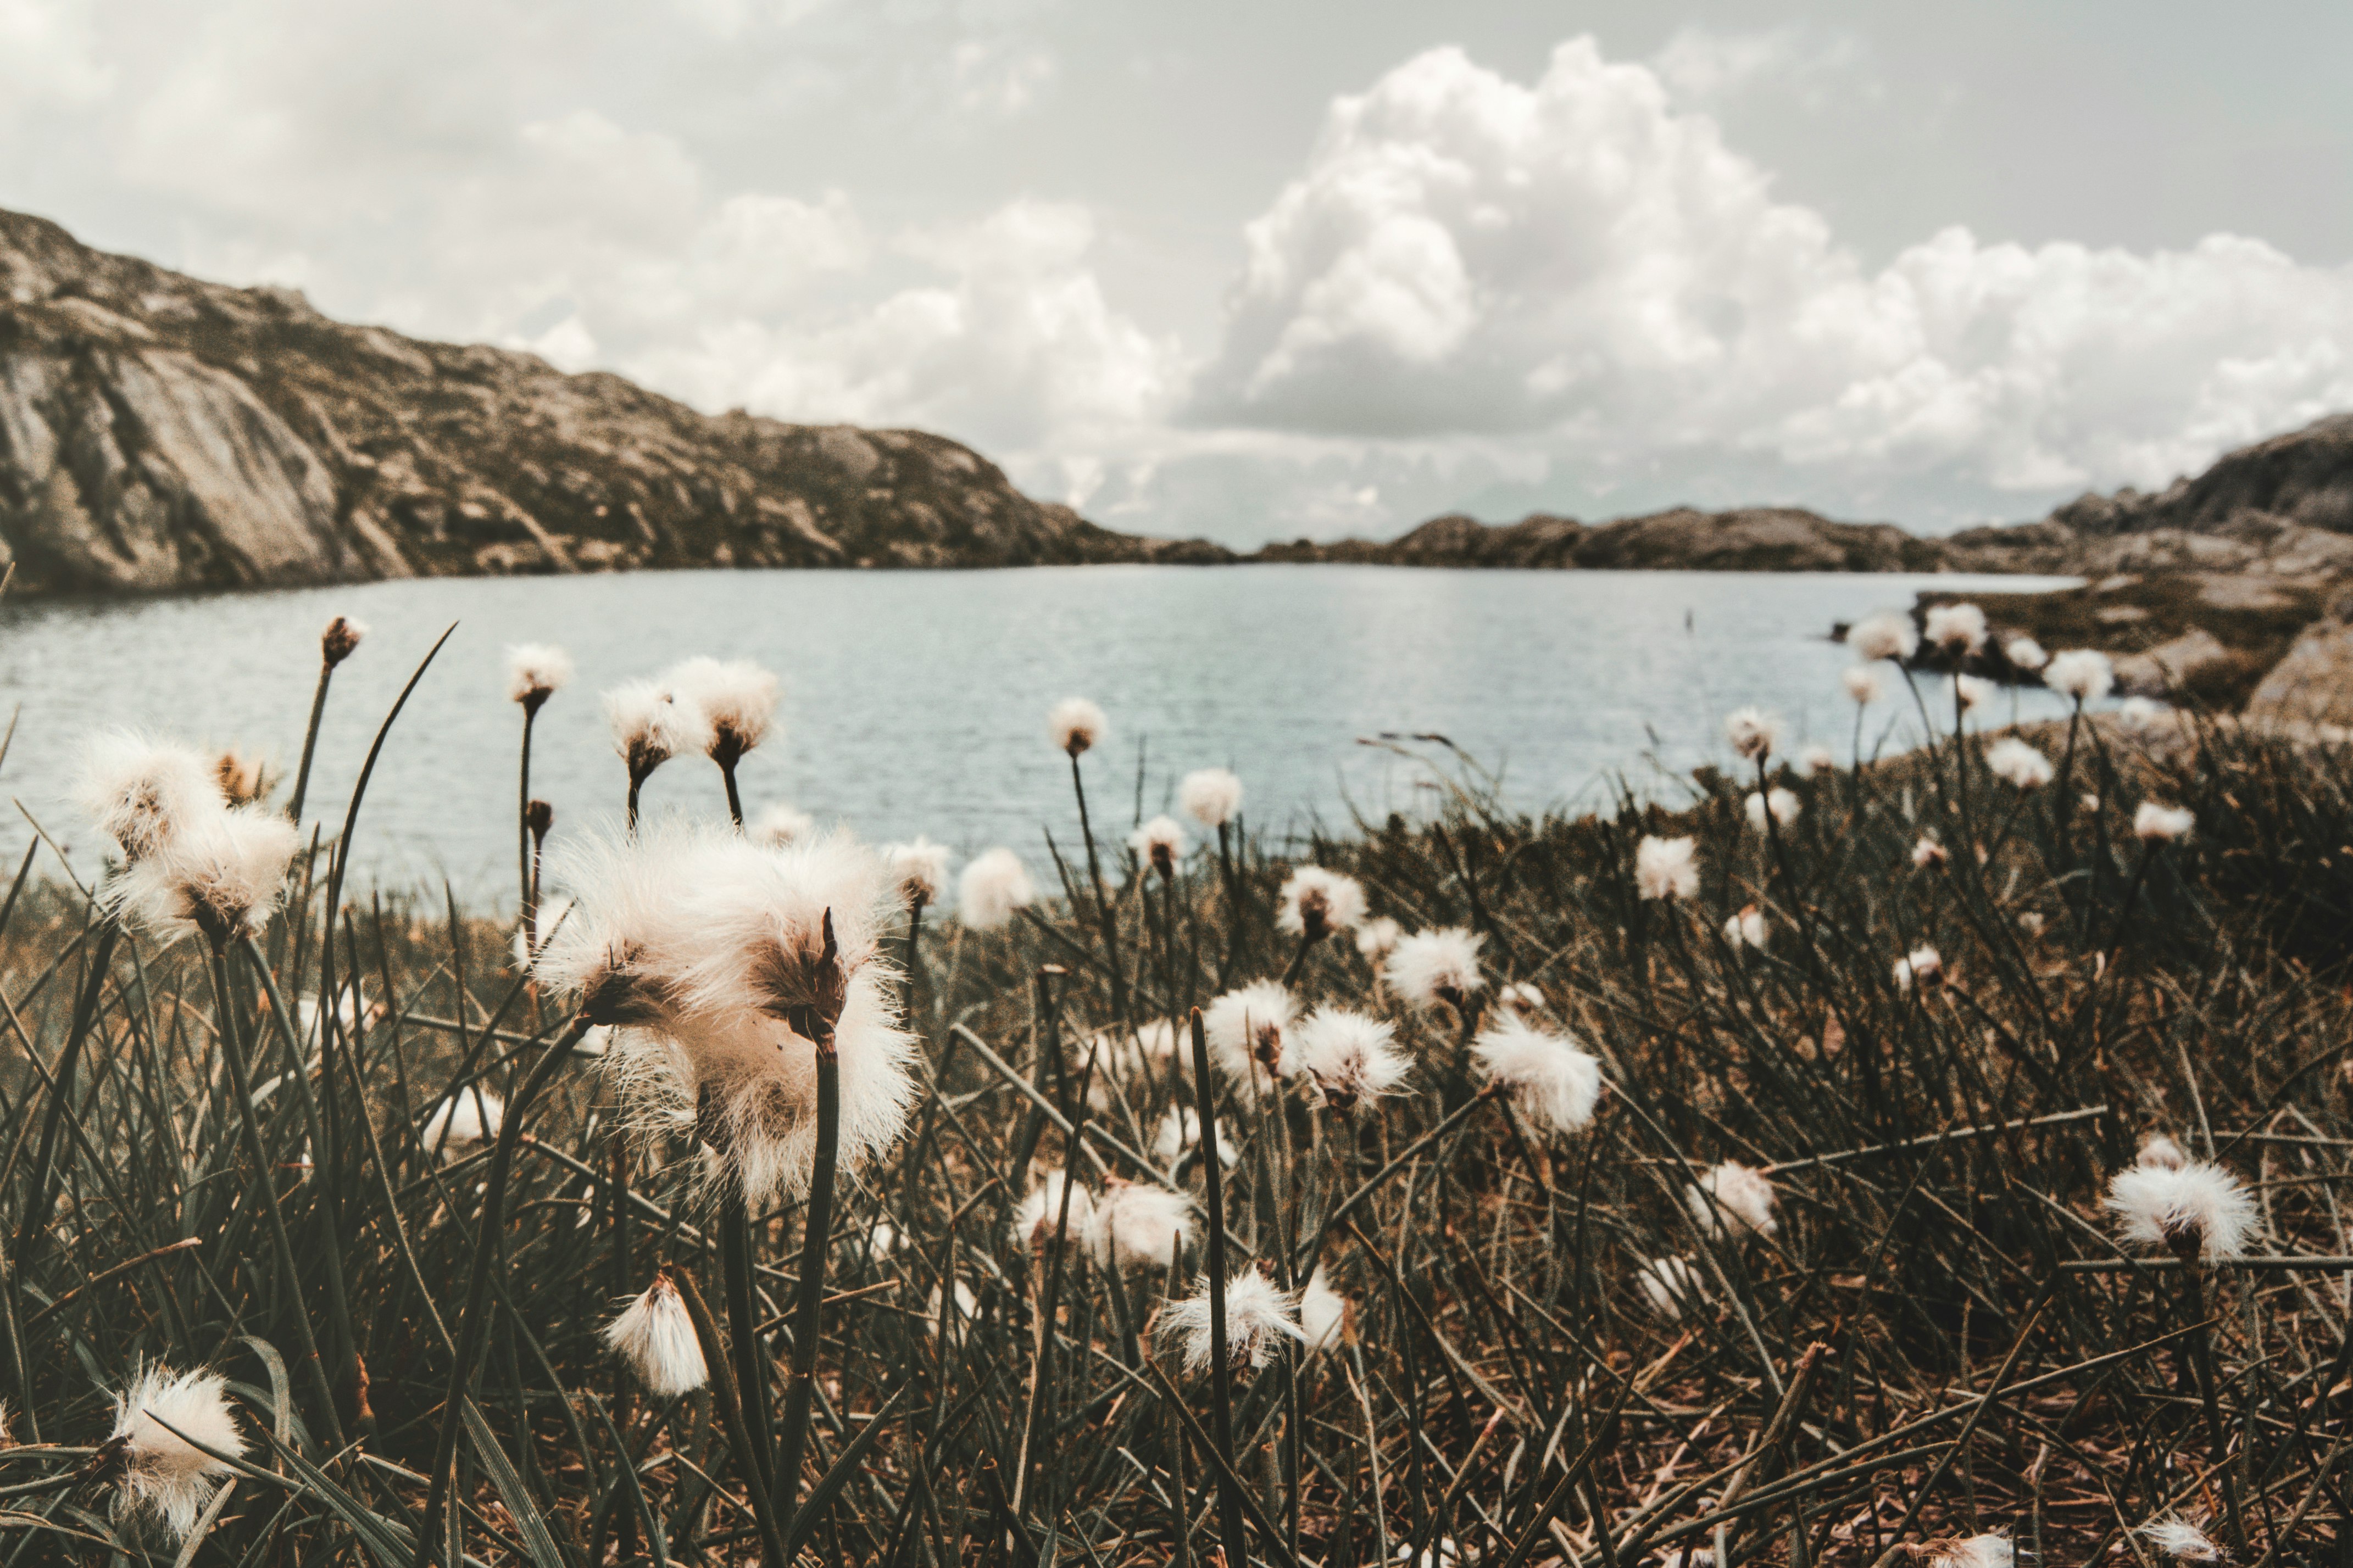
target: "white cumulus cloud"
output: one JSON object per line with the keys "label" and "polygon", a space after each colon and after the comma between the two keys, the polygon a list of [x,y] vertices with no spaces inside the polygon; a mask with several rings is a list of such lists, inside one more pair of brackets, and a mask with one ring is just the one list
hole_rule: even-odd
{"label": "white cumulus cloud", "polygon": [[[1774,197],[1767,172],[1729,147],[1713,119],[1681,108],[1658,69],[1606,59],[1590,38],[1560,45],[1539,80],[1516,83],[1451,48],[1420,54],[1332,107],[1306,167],[1246,229],[1246,262],[1230,295],[1222,344],[1198,383],[1192,421],[1378,441],[1512,437],[1600,475],[1716,455],[1768,459],[1832,488],[1936,479],[2000,492],[2041,492],[2121,482],[2160,483],[2235,445],[2353,401],[2353,269],[2304,266],[2260,241],[2221,235],[2170,253],[1988,243],[1957,227],[1929,237],[1873,270],[1815,212]],[[1691,44],[1680,69],[1715,80],[1771,61],[1702,59]]]}

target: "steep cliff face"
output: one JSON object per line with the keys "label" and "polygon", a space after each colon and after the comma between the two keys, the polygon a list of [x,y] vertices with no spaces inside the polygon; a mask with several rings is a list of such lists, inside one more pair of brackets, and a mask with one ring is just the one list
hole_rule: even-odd
{"label": "steep cliff face", "polygon": [[998,468],[960,444],[919,432],[794,426],[740,414],[710,417],[609,374],[565,375],[526,353],[423,342],[324,318],[290,289],[223,288],[82,246],[53,223],[0,212],[0,546],[17,565],[16,589],[141,590],[298,584],[394,576],[711,565],[973,566],[1229,558],[1215,545],[1121,536],[1018,493]]}

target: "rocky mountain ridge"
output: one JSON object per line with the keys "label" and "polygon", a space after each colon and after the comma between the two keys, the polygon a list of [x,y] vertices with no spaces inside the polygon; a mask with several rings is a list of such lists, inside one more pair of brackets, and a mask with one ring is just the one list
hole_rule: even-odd
{"label": "rocky mountain ridge", "polygon": [[797,426],[738,413],[711,417],[607,374],[564,374],[528,353],[426,342],[324,318],[294,290],[222,287],[83,246],[54,223],[0,211],[0,551],[16,565],[15,591],[148,591],[289,584],[393,577],[679,566],[970,566],[1231,559],[1213,544],[1123,536],[1018,492],[997,467],[959,443],[916,431]]}

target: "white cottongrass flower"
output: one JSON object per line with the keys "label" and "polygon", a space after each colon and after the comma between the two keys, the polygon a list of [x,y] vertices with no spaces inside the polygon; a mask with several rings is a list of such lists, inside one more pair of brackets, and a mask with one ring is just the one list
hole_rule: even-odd
{"label": "white cottongrass flower", "polygon": [[1254,1090],[1261,1082],[1278,1079],[1296,1069],[1286,1048],[1286,1037],[1298,1016],[1297,1003],[1290,992],[1277,981],[1261,980],[1219,995],[1203,1012],[1204,1038],[1214,1066],[1236,1085]]}
{"label": "white cottongrass flower", "polygon": [[1103,1268],[1148,1267],[1163,1270],[1173,1267],[1182,1248],[1192,1240],[1193,1224],[1189,1204],[1182,1194],[1154,1186],[1127,1183],[1113,1177],[1094,1206],[1085,1238],[1090,1256]]}
{"label": "white cottongrass flower", "polygon": [[1243,785],[1237,775],[1226,768],[1213,767],[1188,772],[1178,783],[1178,800],[1183,810],[1206,828],[1214,829],[1226,826],[1238,815],[1243,799]]}
{"label": "white cottongrass flower", "polygon": [[215,813],[226,805],[213,764],[195,749],[175,742],[152,740],[121,730],[93,736],[85,746],[73,797],[101,831],[115,841],[127,861],[134,863],[156,852],[186,824]]}
{"label": "white cottongrass flower", "polygon": [[1910,853],[1912,866],[1918,869],[1942,868],[1949,863],[1949,854],[1934,837],[1924,835],[1915,843]]}
{"label": "white cottongrass flower", "polygon": [[1802,804],[1793,793],[1784,788],[1775,787],[1767,793],[1750,792],[1745,799],[1745,811],[1751,828],[1759,832],[1766,831],[1768,816],[1773,823],[1785,826],[1795,820],[1800,813]]}
{"label": "white cottongrass flower", "polygon": [[2137,1163],[2143,1167],[2173,1170],[2186,1169],[2193,1161],[2177,1141],[2168,1134],[2160,1132],[2152,1134],[2143,1142],[2137,1156]]}
{"label": "white cottongrass flower", "polygon": [[1177,1030],[1168,1019],[1148,1019],[1131,1031],[1124,1028],[1099,1031],[1089,1038],[1087,1059],[1092,1062],[1092,1077],[1088,1080],[1087,1099],[1098,1110],[1108,1112],[1119,1107],[1121,1091],[1138,1093],[1156,1077],[1167,1077],[1166,1065],[1176,1055],[1178,1044]]}
{"label": "white cottongrass flower", "polygon": [[1590,1125],[1602,1088],[1601,1064],[1567,1037],[1535,1027],[1518,1017],[1509,1017],[1481,1032],[1472,1041],[1472,1057],[1489,1081],[1506,1087],[1521,1114],[1546,1129],[1563,1133],[1574,1133]]}
{"label": "white cottongrass flower", "polygon": [[723,768],[732,770],[741,758],[766,740],[774,724],[779,688],[778,677],[750,661],[693,657],[675,666],[666,678],[675,705],[692,715],[692,729],[703,750]]}
{"label": "white cottongrass flower", "polygon": [[333,617],[322,630],[321,642],[323,663],[330,668],[339,666],[360,646],[371,630],[368,624],[355,616],[339,616]]}
{"label": "white cottongrass flower", "polygon": [[780,848],[810,837],[816,830],[816,819],[810,815],[786,803],[776,802],[763,807],[750,824],[750,836],[754,842],[769,848]]}
{"label": "white cottongrass flower", "polygon": [[157,1517],[174,1538],[185,1538],[213,1495],[217,1480],[235,1473],[232,1466],[205,1451],[209,1449],[242,1459],[248,1445],[233,1415],[223,1374],[206,1370],[175,1374],[159,1363],[141,1366],[129,1385],[114,1398],[114,1423],[108,1447],[119,1447],[122,1463],[114,1507],[118,1516],[146,1510]]}
{"label": "white cottongrass flower", "polygon": [[2038,788],[2050,783],[2055,775],[2054,766],[2046,755],[2026,742],[2014,736],[1996,742],[1986,752],[1985,760],[1988,770],[2022,791]]}
{"label": "white cottongrass flower", "polygon": [[1923,944],[1897,961],[1894,967],[1894,977],[1899,992],[1910,992],[1915,981],[1925,987],[1937,984],[1943,977],[1943,964],[1940,955],[1933,946]]}
{"label": "white cottongrass flower", "polygon": [[2179,1167],[2137,1164],[2113,1175],[2105,1205],[2117,1216],[2119,1233],[2126,1242],[2165,1248],[2183,1258],[2232,1258],[2242,1255],[2256,1223],[2255,1201],[2235,1175],[2217,1164],[2193,1161]]}
{"label": "white cottongrass flower", "polygon": [[2000,687],[1991,680],[1973,675],[1961,674],[1955,677],[1955,687],[1961,710],[1966,713],[1991,705],[1999,694]]}
{"label": "white cottongrass flower", "polygon": [[1770,1237],[1778,1230],[1774,1212],[1777,1197],[1772,1183],[1765,1174],[1736,1162],[1726,1161],[1707,1171],[1685,1190],[1685,1202],[1703,1235],[1713,1240],[1729,1229],[1736,1234],[1745,1232]]}
{"label": "white cottongrass flower", "polygon": [[1378,965],[1393,952],[1403,934],[1401,924],[1392,917],[1381,916],[1366,921],[1357,930],[1356,943],[1358,952],[1368,963]]}
{"label": "white cottongrass flower", "polygon": [[1049,715],[1050,732],[1056,749],[1074,758],[1099,743],[1108,730],[1107,718],[1099,705],[1084,698],[1071,697],[1055,704]]}
{"label": "white cottongrass flower", "polygon": [[1700,1272],[1687,1260],[1679,1257],[1662,1257],[1651,1258],[1636,1273],[1637,1285],[1653,1310],[1667,1321],[1679,1320],[1686,1310],[1705,1304],[1712,1297]]}
{"label": "white cottongrass flower", "polygon": [[1129,843],[1139,860],[1165,877],[1172,877],[1187,851],[1187,841],[1183,828],[1174,818],[1162,814],[1147,821],[1130,836]]}
{"label": "white cottongrass flower", "polygon": [[805,1190],[815,1151],[818,1051],[828,1043],[838,1067],[839,1163],[852,1173],[898,1139],[913,1096],[914,1043],[898,1023],[894,973],[880,955],[880,935],[900,914],[895,880],[873,851],[839,834],[769,851],[726,829],[674,827],[632,839],[575,846],[564,877],[581,911],[550,940],[540,967],[552,986],[578,994],[582,1012],[596,1024],[621,1024],[607,1059],[633,1124],[650,1133],[695,1132],[710,1152],[705,1177],[739,1181],[748,1202]]}
{"label": "white cottongrass flower", "polygon": [[958,889],[959,920],[969,929],[985,931],[1001,928],[1010,921],[1017,910],[1036,901],[1036,889],[1029,872],[1011,848],[997,846],[972,858],[960,876]]}
{"label": "white cottongrass flower", "polygon": [[1947,1544],[1932,1558],[1935,1568],[2013,1568],[2015,1557],[2013,1545],[2010,1540],[1998,1534],[1983,1533]]}
{"label": "white cottongrass flower", "polygon": [[2178,1518],[2169,1516],[2155,1520],[2135,1530],[2161,1555],[2175,1562],[2195,1563],[2214,1563],[2224,1560],[2222,1552],[2203,1531]]}
{"label": "white cottongrass flower", "polygon": [[230,808],[217,803],[185,820],[147,853],[131,862],[109,884],[103,896],[110,906],[166,941],[198,931],[217,949],[263,928],[282,893],[288,867],[301,841],[294,824],[257,805]]}
{"label": "white cottongrass flower", "polygon": [[2023,671],[2031,672],[2040,670],[2048,663],[2050,656],[2032,637],[2021,636],[2010,639],[2003,647],[2004,658],[2010,666]]}
{"label": "white cottongrass flower", "polygon": [[1511,1016],[1525,1019],[1532,1019],[1543,1015],[1547,1006],[1542,991],[1534,984],[1526,982],[1508,983],[1498,988],[1495,994],[1495,1003]]}
{"label": "white cottongrass flower", "polygon": [[510,700],[524,707],[527,712],[533,713],[556,691],[571,681],[575,672],[573,658],[559,646],[532,643],[510,646],[506,651],[507,694]]}
{"label": "white cottongrass flower", "polygon": [[1336,1349],[1347,1339],[1348,1300],[1331,1288],[1324,1269],[1319,1263],[1302,1291],[1299,1301],[1299,1317],[1304,1351],[1310,1355],[1327,1348]]}
{"label": "white cottongrass flower", "polygon": [[2127,731],[2137,733],[2145,733],[2155,728],[2168,710],[2164,705],[2148,697],[2137,695],[2127,698],[2119,707],[2116,713],[2117,721]]}
{"label": "white cottongrass flower", "polygon": [[608,1349],[622,1359],[656,1398],[674,1399],[702,1386],[708,1378],[708,1368],[683,1299],[665,1269],[604,1329],[603,1337]]}
{"label": "white cottongrass flower", "polygon": [[1917,649],[1919,634],[1910,616],[1895,612],[1879,612],[1865,617],[1851,626],[1844,640],[1865,661],[1909,659]]}
{"label": "white cottongrass flower", "polygon": [[1951,651],[1976,652],[1985,642],[1988,633],[1987,621],[1982,610],[1973,603],[1932,605],[1925,615],[1926,639],[1940,647]]}
{"label": "white cottongrass flower", "polygon": [[[1200,1141],[1200,1122],[1198,1111],[1189,1106],[1175,1106],[1163,1114],[1155,1133],[1153,1152],[1164,1168],[1173,1170],[1184,1158],[1198,1148]],[[1219,1140],[1219,1156],[1221,1167],[1230,1168],[1239,1160],[1239,1152],[1229,1136]]]}
{"label": "white cottongrass flower", "polygon": [[902,899],[909,904],[937,902],[945,889],[951,857],[949,849],[919,834],[913,841],[885,845],[881,852],[889,868],[897,879]]}
{"label": "white cottongrass flower", "polygon": [[869,1233],[863,1250],[869,1262],[879,1264],[896,1254],[900,1247],[902,1238],[898,1227],[887,1220],[878,1220]]}
{"label": "white cottongrass flower", "polygon": [[427,1120],[420,1133],[421,1145],[429,1152],[438,1151],[444,1163],[453,1163],[468,1156],[497,1139],[503,1121],[504,1106],[501,1097],[475,1086],[469,1086],[449,1099],[443,1100]]}
{"label": "white cottongrass flower", "polygon": [[[1051,1245],[1059,1225],[1065,1236],[1074,1240],[1082,1239],[1095,1207],[1091,1192],[1083,1184],[1072,1183],[1063,1170],[1047,1170],[1018,1207],[1010,1231],[1015,1247],[1027,1249]],[[1063,1210],[1065,1188],[1068,1192],[1067,1216]]]}
{"label": "white cottongrass flower", "polygon": [[2042,670],[2044,684],[2051,689],[2083,702],[2095,701],[2108,695],[2114,685],[2113,665],[2105,654],[2089,648],[2062,651],[2052,656]]}
{"label": "white cottongrass flower", "polygon": [[1744,706],[1727,716],[1724,722],[1726,736],[1736,752],[1744,759],[1760,763],[1769,756],[1778,743],[1784,726],[1781,717],[1754,706]]}
{"label": "white cottongrass flower", "polygon": [[1320,1008],[1295,1028],[1290,1058],[1314,1084],[1324,1105],[1345,1111],[1359,1101],[1391,1093],[1403,1080],[1411,1068],[1409,1059],[1396,1047],[1394,1025],[1349,1009],[1328,1006]]}
{"label": "white cottongrass flower", "polygon": [[[1282,1339],[1303,1342],[1304,1333],[1297,1320],[1297,1300],[1253,1267],[1229,1280],[1223,1294],[1226,1347],[1229,1367],[1235,1371],[1263,1368],[1271,1361]],[[1214,1358],[1213,1302],[1207,1276],[1200,1278],[1193,1294],[1164,1310],[1162,1332],[1181,1337],[1187,1373],[1198,1375],[1212,1367]]]}
{"label": "white cottongrass flower", "polygon": [[1885,684],[1877,669],[1870,665],[1859,664],[1846,668],[1841,676],[1841,683],[1846,695],[1859,706],[1865,706],[1883,700],[1886,693]]}
{"label": "white cottongrass flower", "polygon": [[[979,1314],[979,1303],[976,1295],[964,1280],[960,1279],[952,1281],[952,1297],[956,1317],[966,1323],[976,1321]],[[927,1315],[932,1319],[935,1334],[944,1330],[947,1321],[943,1312],[942,1291],[935,1286],[930,1296]]]}
{"label": "white cottongrass flower", "polygon": [[666,687],[653,680],[638,679],[622,683],[603,694],[604,710],[617,753],[624,760],[632,784],[639,784],[663,763],[683,752],[702,749],[696,722],[675,703]]}
{"label": "white cottongrass flower", "polygon": [[1767,945],[1770,931],[1769,925],[1759,906],[1750,903],[1725,920],[1724,933],[1728,944],[1736,950],[1746,948],[1762,950]]}
{"label": "white cottongrass flower", "polygon": [[1427,1009],[1442,1003],[1459,1012],[1466,1009],[1470,996],[1484,987],[1478,959],[1485,936],[1459,926],[1412,933],[1400,939],[1386,962],[1385,973],[1389,983],[1406,1001]]}
{"label": "white cottongrass flower", "polygon": [[1829,747],[1819,742],[1812,742],[1802,748],[1799,753],[1799,762],[1802,768],[1809,773],[1819,774],[1835,772],[1838,767],[1837,758]]}
{"label": "white cottongrass flower", "polygon": [[2137,809],[2132,830],[2142,840],[2153,843],[2169,843],[2188,837],[2195,826],[2195,815],[2189,808],[2167,806],[2154,801],[2143,801]]}
{"label": "white cottongrass flower", "polygon": [[1366,899],[1362,886],[1353,878],[1313,865],[1297,868],[1281,888],[1278,924],[1282,931],[1314,942],[1335,931],[1354,930],[1366,916]]}
{"label": "white cottongrass flower", "polygon": [[1635,874],[1640,898],[1648,900],[1694,898],[1698,892],[1700,882],[1695,837],[1686,836],[1670,838],[1646,835],[1636,846]]}

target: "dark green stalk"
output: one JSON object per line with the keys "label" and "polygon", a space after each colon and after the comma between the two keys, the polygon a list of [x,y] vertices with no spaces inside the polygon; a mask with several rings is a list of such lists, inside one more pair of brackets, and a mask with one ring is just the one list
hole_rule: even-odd
{"label": "dark green stalk", "polygon": [[[848,978],[839,961],[831,910],[824,916],[823,946],[818,967],[825,993],[795,1021],[796,1029],[812,1041],[817,1076],[816,1136],[801,1255],[792,1352],[781,1446],[774,1481],[780,1518],[798,1495],[797,1480],[807,1439],[815,1387],[815,1372],[822,1329],[822,1308],[839,1152],[839,1093],[835,1030]],[[796,1519],[793,1532],[806,1536]]]}
{"label": "dark green stalk", "polygon": [[[726,1430],[738,1469],[745,1479],[749,1504],[761,1544],[764,1568],[785,1568],[787,1562],[783,1532],[766,1489],[760,1480],[758,1464],[717,1326],[690,1271],[681,1270],[674,1276],[711,1374],[710,1389],[720,1421]],[[675,1532],[681,1544],[691,1543],[691,1532],[681,1528]]]}
{"label": "dark green stalk", "polygon": [[1218,1491],[1221,1540],[1228,1563],[1236,1568],[1246,1561],[1240,1496],[1235,1476],[1230,1391],[1230,1368],[1225,1309],[1226,1239],[1222,1199],[1222,1164],[1218,1151],[1214,1085],[1200,1009],[1190,1011],[1196,1098],[1200,1123],[1200,1146],[1207,1185],[1208,1246],[1206,1284],[1210,1301],[1212,1430],[1219,1459]]}
{"label": "dark green stalk", "polygon": [[1097,847],[1092,835],[1080,762],[1081,751],[1075,748],[1070,752],[1071,771],[1079,810],[1090,878],[1110,981],[1113,1017],[1123,1022],[1130,1022],[1124,968],[1119,959],[1115,916],[1103,886]]}
{"label": "dark green stalk", "polygon": [[772,1383],[761,1341],[761,1319],[753,1279],[754,1248],[746,1195],[737,1174],[731,1167],[723,1180],[718,1221],[723,1303],[728,1316],[729,1350],[756,1468],[754,1484],[768,1486],[774,1446],[768,1403]]}
{"label": "dark green stalk", "polygon": [[522,927],[526,933],[526,954],[532,952],[534,907],[530,818],[531,792],[530,787],[532,747],[536,714],[548,694],[535,691],[522,701],[524,715],[520,750],[518,800],[518,842],[519,893]]}
{"label": "dark green stalk", "polygon": [[[491,1165],[474,1246],[467,1295],[459,1322],[458,1347],[452,1361],[421,1529],[417,1531],[417,1568],[426,1568],[431,1561],[451,1487],[463,1407],[487,1338],[487,1319],[493,1261],[498,1253],[513,1154],[528,1109],[593,1024],[586,1012],[574,1019],[563,1035],[542,1051],[505,1110]],[[250,1117],[249,1097],[239,1101]]]}
{"label": "dark green stalk", "polygon": [[335,664],[323,658],[311,707],[295,784],[286,810],[290,820],[300,823],[312,769],[315,749]]}
{"label": "dark green stalk", "polygon": [[78,998],[67,1043],[53,1069],[54,1083],[35,1155],[32,1187],[14,1247],[15,1271],[22,1274],[34,1244],[53,1216],[50,1178],[63,1118],[68,1111],[79,1061],[93,1025],[121,927],[112,915],[101,915],[83,988]]}

